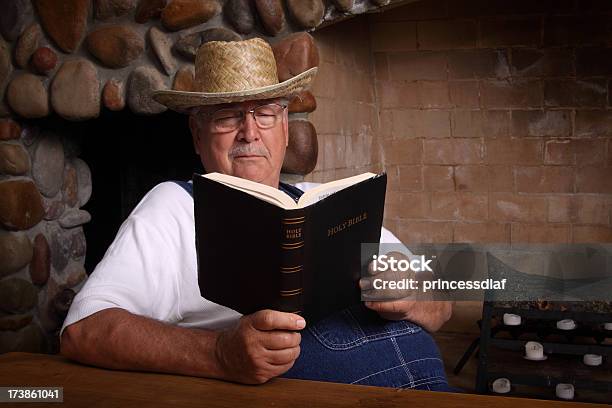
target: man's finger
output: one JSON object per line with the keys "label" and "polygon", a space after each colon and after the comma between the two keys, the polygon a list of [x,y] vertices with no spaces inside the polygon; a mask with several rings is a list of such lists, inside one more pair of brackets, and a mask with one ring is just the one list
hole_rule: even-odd
{"label": "man's finger", "polygon": [[411,291],[395,289],[396,290],[386,289],[371,289],[369,290],[361,290],[361,296],[362,300],[381,301],[396,300],[408,298],[416,298],[416,295]]}
{"label": "man's finger", "polygon": [[292,348],[300,345],[301,337],[300,333],[287,331],[271,331],[271,332],[262,334],[261,345],[265,348],[269,350],[278,350]]}
{"label": "man's finger", "polygon": [[269,366],[274,377],[280,376],[290,370],[293,366],[295,362],[295,360],[292,361],[286,364],[279,365],[269,364]]}
{"label": "man's finger", "polygon": [[380,313],[393,313],[404,312],[411,307],[410,306],[409,303],[416,303],[413,301],[369,301],[365,302],[365,306]]}
{"label": "man's finger", "polygon": [[359,281],[359,286],[362,291],[366,290],[370,290],[374,288],[373,287],[372,279],[365,278],[361,278]]}
{"label": "man's finger", "polygon": [[[359,279],[359,285],[361,292],[362,300],[393,300],[408,298],[406,299],[416,298],[418,295],[418,289],[412,289],[412,285],[418,287],[418,283],[416,280],[410,281],[407,274],[398,278],[395,272],[386,271],[381,273],[375,277],[367,277]],[[394,290],[389,288],[394,286]]]}
{"label": "man's finger", "polygon": [[296,314],[276,311],[267,309],[265,310],[259,311],[251,315],[251,324],[255,329],[264,331],[269,330],[300,330],[304,328],[306,324],[304,318]]}
{"label": "man's finger", "polygon": [[294,347],[281,350],[277,350],[271,351],[267,354],[266,359],[269,364],[276,365],[283,365],[288,364],[296,360],[300,353],[300,346]]}

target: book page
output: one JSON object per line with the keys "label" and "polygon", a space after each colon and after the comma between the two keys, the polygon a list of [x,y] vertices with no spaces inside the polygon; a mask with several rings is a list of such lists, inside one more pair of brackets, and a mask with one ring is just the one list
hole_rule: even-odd
{"label": "book page", "polygon": [[302,195],[297,204],[294,201],[291,197],[282,191],[266,185],[241,178],[214,172],[205,174],[199,176],[218,182],[227,186],[246,193],[284,209],[289,209],[304,208],[317,202],[345,188],[376,176],[374,173],[366,173],[326,183],[308,190]]}
{"label": "book page", "polygon": [[339,191],[352,185],[357,184],[363,181],[376,176],[374,173],[362,173],[362,174],[326,183],[311,189],[305,192],[298,201],[297,208],[304,208],[317,202]]}
{"label": "book page", "polygon": [[256,197],[264,201],[285,209],[292,209],[297,208],[297,206],[293,199],[285,193],[272,187],[245,179],[214,172],[201,175],[201,176],[223,184],[234,189],[239,190]]}

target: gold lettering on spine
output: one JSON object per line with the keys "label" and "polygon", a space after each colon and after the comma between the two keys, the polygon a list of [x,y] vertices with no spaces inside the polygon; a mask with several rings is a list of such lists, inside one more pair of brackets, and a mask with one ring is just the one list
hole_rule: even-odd
{"label": "gold lettering on spine", "polygon": [[335,226],[328,228],[327,236],[329,237],[338,233],[342,231],[367,219],[367,212],[364,212],[354,217],[350,218]]}
{"label": "gold lettering on spine", "polygon": [[286,239],[297,239],[302,237],[302,227],[298,228],[286,229],[285,236]]}
{"label": "gold lettering on spine", "polygon": [[296,313],[300,312],[303,306],[301,280],[301,275],[303,268],[303,249],[304,245],[303,228],[305,219],[304,215],[299,217],[290,217],[282,219],[281,241],[280,244],[282,253],[281,258],[280,272],[281,276],[281,288],[279,294],[281,299],[280,303],[285,311],[292,310]]}

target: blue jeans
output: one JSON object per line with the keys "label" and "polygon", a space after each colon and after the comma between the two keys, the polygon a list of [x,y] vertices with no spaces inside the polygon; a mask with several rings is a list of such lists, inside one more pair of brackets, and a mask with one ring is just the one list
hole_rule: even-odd
{"label": "blue jeans", "polygon": [[418,325],[405,321],[388,321],[379,317],[377,313],[360,304],[343,310],[307,327],[302,333],[301,352],[294,365],[283,377],[291,378],[388,387],[443,391],[454,391],[448,384],[439,351],[432,337]]}

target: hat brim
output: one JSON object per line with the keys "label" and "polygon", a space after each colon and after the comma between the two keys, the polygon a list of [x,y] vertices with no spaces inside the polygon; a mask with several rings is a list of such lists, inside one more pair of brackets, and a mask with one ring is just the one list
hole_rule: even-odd
{"label": "hat brim", "polygon": [[200,106],[213,105],[227,103],[241,102],[249,100],[256,100],[277,98],[301,92],[302,91],[308,89],[317,72],[317,67],[313,67],[287,80],[277,84],[267,86],[244,91],[216,93],[193,92],[170,90],[162,90],[156,91],[152,94],[152,98],[157,102],[171,109],[182,113],[186,113],[192,108]]}

